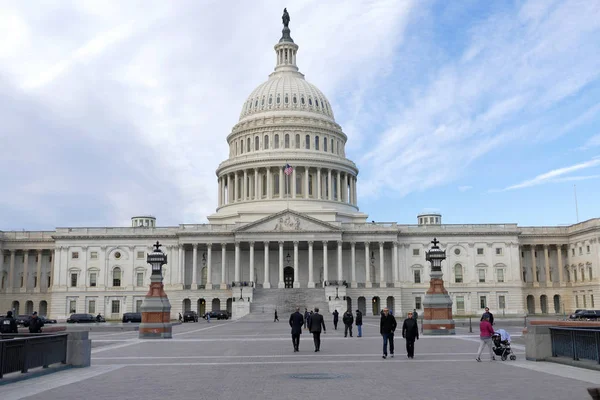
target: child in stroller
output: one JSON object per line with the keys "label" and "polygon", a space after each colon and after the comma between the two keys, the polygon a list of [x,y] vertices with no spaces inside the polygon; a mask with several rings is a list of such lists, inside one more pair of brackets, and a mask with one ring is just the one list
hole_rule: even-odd
{"label": "child in stroller", "polygon": [[496,355],[500,356],[502,361],[505,361],[509,356],[511,360],[516,360],[516,356],[512,352],[510,344],[510,335],[506,331],[502,329],[497,329],[492,337],[493,345],[493,350]]}

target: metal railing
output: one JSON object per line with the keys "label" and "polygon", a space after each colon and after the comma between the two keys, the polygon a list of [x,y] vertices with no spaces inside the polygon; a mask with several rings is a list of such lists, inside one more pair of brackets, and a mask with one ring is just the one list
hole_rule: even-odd
{"label": "metal railing", "polygon": [[61,334],[0,334],[0,379],[6,374],[20,371],[25,374],[29,369],[39,367],[47,368],[52,364],[59,363],[66,364],[67,358],[67,342],[68,334],[65,333]]}
{"label": "metal railing", "polygon": [[588,360],[592,360],[600,363],[600,329],[596,328],[579,328],[557,327],[550,327],[552,351],[552,356],[555,357],[563,356],[572,358],[577,361],[581,359]]}

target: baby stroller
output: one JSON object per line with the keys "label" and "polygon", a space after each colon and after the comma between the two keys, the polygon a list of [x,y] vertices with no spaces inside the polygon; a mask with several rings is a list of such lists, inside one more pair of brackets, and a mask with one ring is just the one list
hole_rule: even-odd
{"label": "baby stroller", "polygon": [[509,356],[511,360],[516,360],[516,355],[512,351],[510,344],[510,336],[504,329],[498,329],[492,336],[493,346],[493,350],[496,356],[500,356],[502,361],[505,361]]}

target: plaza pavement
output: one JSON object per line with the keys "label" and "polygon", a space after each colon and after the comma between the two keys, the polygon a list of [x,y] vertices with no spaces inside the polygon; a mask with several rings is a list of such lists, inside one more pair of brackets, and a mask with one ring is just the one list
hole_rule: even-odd
{"label": "plaza pavement", "polygon": [[478,346],[478,334],[468,334],[468,327],[458,327],[455,337],[422,337],[416,344],[415,360],[407,360],[403,340],[396,335],[396,358],[381,359],[382,341],[378,331],[378,318],[365,317],[362,338],[353,337],[343,338],[343,324],[334,332],[331,320],[327,315],[327,333],[322,336],[321,352],[315,354],[311,335],[304,331],[301,337],[299,353],[293,353],[287,316],[280,315],[281,322],[273,323],[271,318],[244,318],[238,321],[217,321],[182,324],[173,328],[174,339],[138,341],[136,332],[93,332],[92,367],[67,370],[2,386],[0,399],[4,400],[25,399],[61,400],[90,398],[94,400],[123,399],[133,400],[224,399],[370,399],[482,399],[490,398],[533,399],[589,399],[586,388],[600,386],[599,372],[550,363],[525,362],[521,327],[508,325],[507,329],[512,335],[517,361],[489,361],[486,354],[480,364],[474,360]]}

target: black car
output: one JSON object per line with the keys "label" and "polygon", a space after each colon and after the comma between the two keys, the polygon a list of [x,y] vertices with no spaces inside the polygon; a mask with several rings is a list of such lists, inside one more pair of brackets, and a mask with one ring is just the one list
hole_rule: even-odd
{"label": "black car", "polygon": [[17,324],[17,326],[22,326],[26,327],[29,326],[29,321],[31,317],[31,315],[17,315],[15,318],[15,320]]}
{"label": "black car", "polygon": [[228,312],[227,311],[223,311],[215,310],[217,311],[212,311],[206,314],[209,315],[211,319],[215,319],[215,318],[219,320],[224,319],[226,320],[230,318],[230,316]]}
{"label": "black car", "polygon": [[199,316],[198,318],[198,314],[194,311],[186,311],[183,315],[183,322],[190,322],[188,321],[194,322],[198,322]]}
{"label": "black car", "polygon": [[39,316],[39,317],[44,324],[56,324],[57,322],[57,320],[55,319],[49,319],[45,316]]}
{"label": "black car", "polygon": [[142,321],[142,314],[140,313],[124,313],[122,318],[122,322],[125,323],[141,323]]}
{"label": "black car", "polygon": [[569,316],[570,319],[589,320],[596,320],[600,318],[600,310],[577,310],[575,313]]}
{"label": "black car", "polygon": [[93,323],[97,322],[95,316],[91,314],[73,314],[67,319],[66,323]]}

